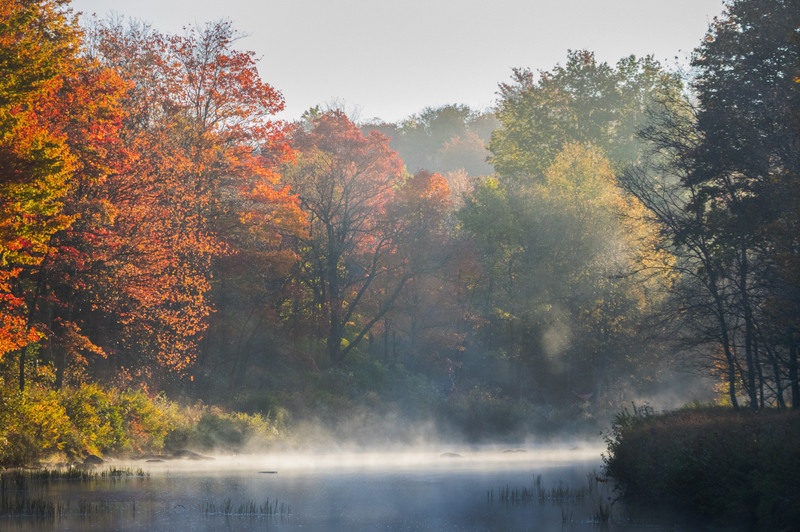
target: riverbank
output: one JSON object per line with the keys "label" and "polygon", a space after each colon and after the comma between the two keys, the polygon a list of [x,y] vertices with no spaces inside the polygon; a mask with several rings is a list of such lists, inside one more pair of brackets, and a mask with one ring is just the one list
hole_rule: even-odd
{"label": "riverbank", "polygon": [[15,389],[0,388],[0,467],[66,464],[100,463],[102,456],[180,456],[187,449],[238,452],[257,447],[262,448],[281,438],[285,428],[285,413],[280,410],[265,415],[234,412],[204,405],[183,406],[160,395],[149,395],[140,390],[118,390],[89,383],[55,390],[42,386],[29,387],[23,394]]}
{"label": "riverbank", "polygon": [[725,408],[692,408],[658,414],[645,406],[623,411],[617,416],[607,442],[606,473],[616,481],[625,499],[636,504],[656,506],[715,524],[762,530],[789,530],[800,521],[800,411],[763,411],[755,412]]}

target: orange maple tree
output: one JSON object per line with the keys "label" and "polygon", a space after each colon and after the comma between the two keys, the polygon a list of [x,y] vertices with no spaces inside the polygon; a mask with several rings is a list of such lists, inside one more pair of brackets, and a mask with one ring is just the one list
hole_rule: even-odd
{"label": "orange maple tree", "polygon": [[440,175],[424,172],[407,177],[401,160],[389,146],[387,137],[375,131],[365,134],[339,110],[325,113],[309,115],[307,121],[297,124],[292,134],[292,145],[298,152],[295,163],[285,169],[286,178],[299,197],[310,223],[308,237],[303,240],[301,248],[304,281],[311,294],[312,307],[320,310],[323,318],[328,355],[332,364],[340,363],[370,332],[380,319],[392,309],[408,283],[429,265],[419,259],[421,247],[430,244],[431,233],[441,228],[442,218],[447,211],[449,191],[446,181]]}
{"label": "orange maple tree", "polygon": [[49,98],[58,88],[63,78],[77,68],[77,52],[80,34],[75,20],[63,1],[53,0],[24,1],[10,0],[0,4],[0,88],[0,358],[12,351],[20,351],[20,376],[24,379],[24,346],[41,338],[42,331],[32,325],[19,276],[23,269],[39,265],[51,251],[50,240],[53,234],[68,227],[74,219],[64,212],[64,198],[71,188],[70,178],[75,170],[75,157],[60,134],[52,129],[35,104],[40,100]]}
{"label": "orange maple tree", "polygon": [[96,24],[93,53],[105,64],[116,69],[131,87],[124,99],[129,113],[123,125],[122,139],[128,151],[127,169],[107,182],[105,195],[114,208],[115,253],[112,285],[117,288],[111,299],[121,328],[119,349],[130,354],[120,360],[141,369],[156,365],[184,373],[192,363],[213,307],[210,298],[214,258],[236,251],[229,234],[231,219],[254,228],[269,245],[278,246],[282,230],[304,224],[297,204],[273,168],[289,155],[281,124],[270,117],[284,106],[281,94],[259,78],[253,53],[233,49],[236,35],[230,23],[222,21],[172,36],[160,34],[140,25],[124,26],[114,23]]}

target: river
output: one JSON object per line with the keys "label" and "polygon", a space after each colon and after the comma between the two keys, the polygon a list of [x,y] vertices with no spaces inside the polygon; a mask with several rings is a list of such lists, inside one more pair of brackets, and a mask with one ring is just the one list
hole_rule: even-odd
{"label": "river", "polygon": [[[336,531],[377,530],[677,530],[673,523],[633,522],[615,498],[610,484],[599,479],[601,447],[587,446],[464,449],[457,446],[421,450],[308,452],[288,452],[251,456],[217,456],[208,461],[110,462],[101,467],[144,468],[150,476],[100,478],[88,481],[56,480],[26,489],[25,497],[57,503],[56,515],[49,517],[0,517],[0,530],[145,530],[149,531],[206,530],[317,530]],[[4,497],[20,496],[22,491],[5,488]]]}

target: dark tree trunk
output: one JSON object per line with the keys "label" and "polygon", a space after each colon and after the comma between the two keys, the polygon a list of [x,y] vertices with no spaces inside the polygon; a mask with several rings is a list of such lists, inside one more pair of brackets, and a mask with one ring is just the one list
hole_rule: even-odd
{"label": "dark tree trunk", "polygon": [[753,347],[754,335],[754,328],[752,312],[748,295],[747,280],[749,275],[748,268],[749,264],[746,249],[743,247],[740,252],[740,271],[739,288],[742,300],[744,314],[745,332],[745,357],[747,368],[747,390],[749,398],[749,405],[751,409],[758,410],[758,393],[756,379],[758,369],[756,365],[755,355]]}
{"label": "dark tree trunk", "polygon": [[388,320],[384,319],[383,344],[383,359],[388,362],[389,354],[389,344],[390,324]]}
{"label": "dark tree trunk", "polygon": [[60,390],[63,386],[66,366],[66,358],[65,353],[63,348],[56,350],[54,356],[54,360],[56,367],[56,379],[55,384],[56,388]]}
{"label": "dark tree trunk", "polygon": [[778,362],[777,357],[773,354],[770,358],[775,381],[776,389],[776,398],[779,409],[785,409],[786,407],[785,401],[783,395],[784,395],[784,391],[780,369]]}
{"label": "dark tree trunk", "polygon": [[26,348],[23,347],[20,351],[19,362],[19,388],[20,392],[24,392],[25,388],[25,378]]}
{"label": "dark tree trunk", "polygon": [[721,300],[718,294],[714,293],[715,300],[720,328],[722,346],[728,368],[728,378],[729,398],[734,409],[739,409],[736,391],[736,363],[731,349],[730,340],[727,323],[725,319],[724,310]]}
{"label": "dark tree trunk", "polygon": [[789,356],[789,375],[792,409],[800,409],[800,383],[798,383],[798,347],[793,336],[790,343]]}
{"label": "dark tree trunk", "polygon": [[763,369],[761,361],[761,357],[757,340],[758,339],[754,339],[753,344],[753,353],[755,366],[757,371],[759,400],[759,406],[762,410],[765,406],[764,387],[764,382]]}
{"label": "dark tree trunk", "polygon": [[735,410],[739,408],[738,401],[736,395],[736,375],[735,366],[732,361],[729,361],[728,374],[728,378],[729,398],[732,406]]}

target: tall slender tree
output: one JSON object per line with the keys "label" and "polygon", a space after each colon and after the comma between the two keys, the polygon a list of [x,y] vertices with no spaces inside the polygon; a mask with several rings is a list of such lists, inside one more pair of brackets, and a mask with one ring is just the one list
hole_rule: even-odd
{"label": "tall slender tree", "polygon": [[800,4],[795,0],[733,0],[728,3],[724,15],[712,23],[704,40],[694,53],[696,108],[685,114],[676,109],[664,114],[664,122],[642,132],[660,149],[649,170],[662,178],[645,180],[646,170],[632,172],[633,192],[643,200],[662,224],[683,260],[683,268],[695,289],[683,293],[690,308],[713,324],[701,338],[713,340],[721,350],[730,400],[736,406],[738,385],[753,409],[772,403],[783,406],[787,381],[795,407],[800,401],[797,379],[796,322],[785,313],[797,291],[796,278],[791,272],[799,252],[791,228],[797,226],[796,185],[800,164],[800,123],[797,118],[800,101],[797,80],[800,66]]}

